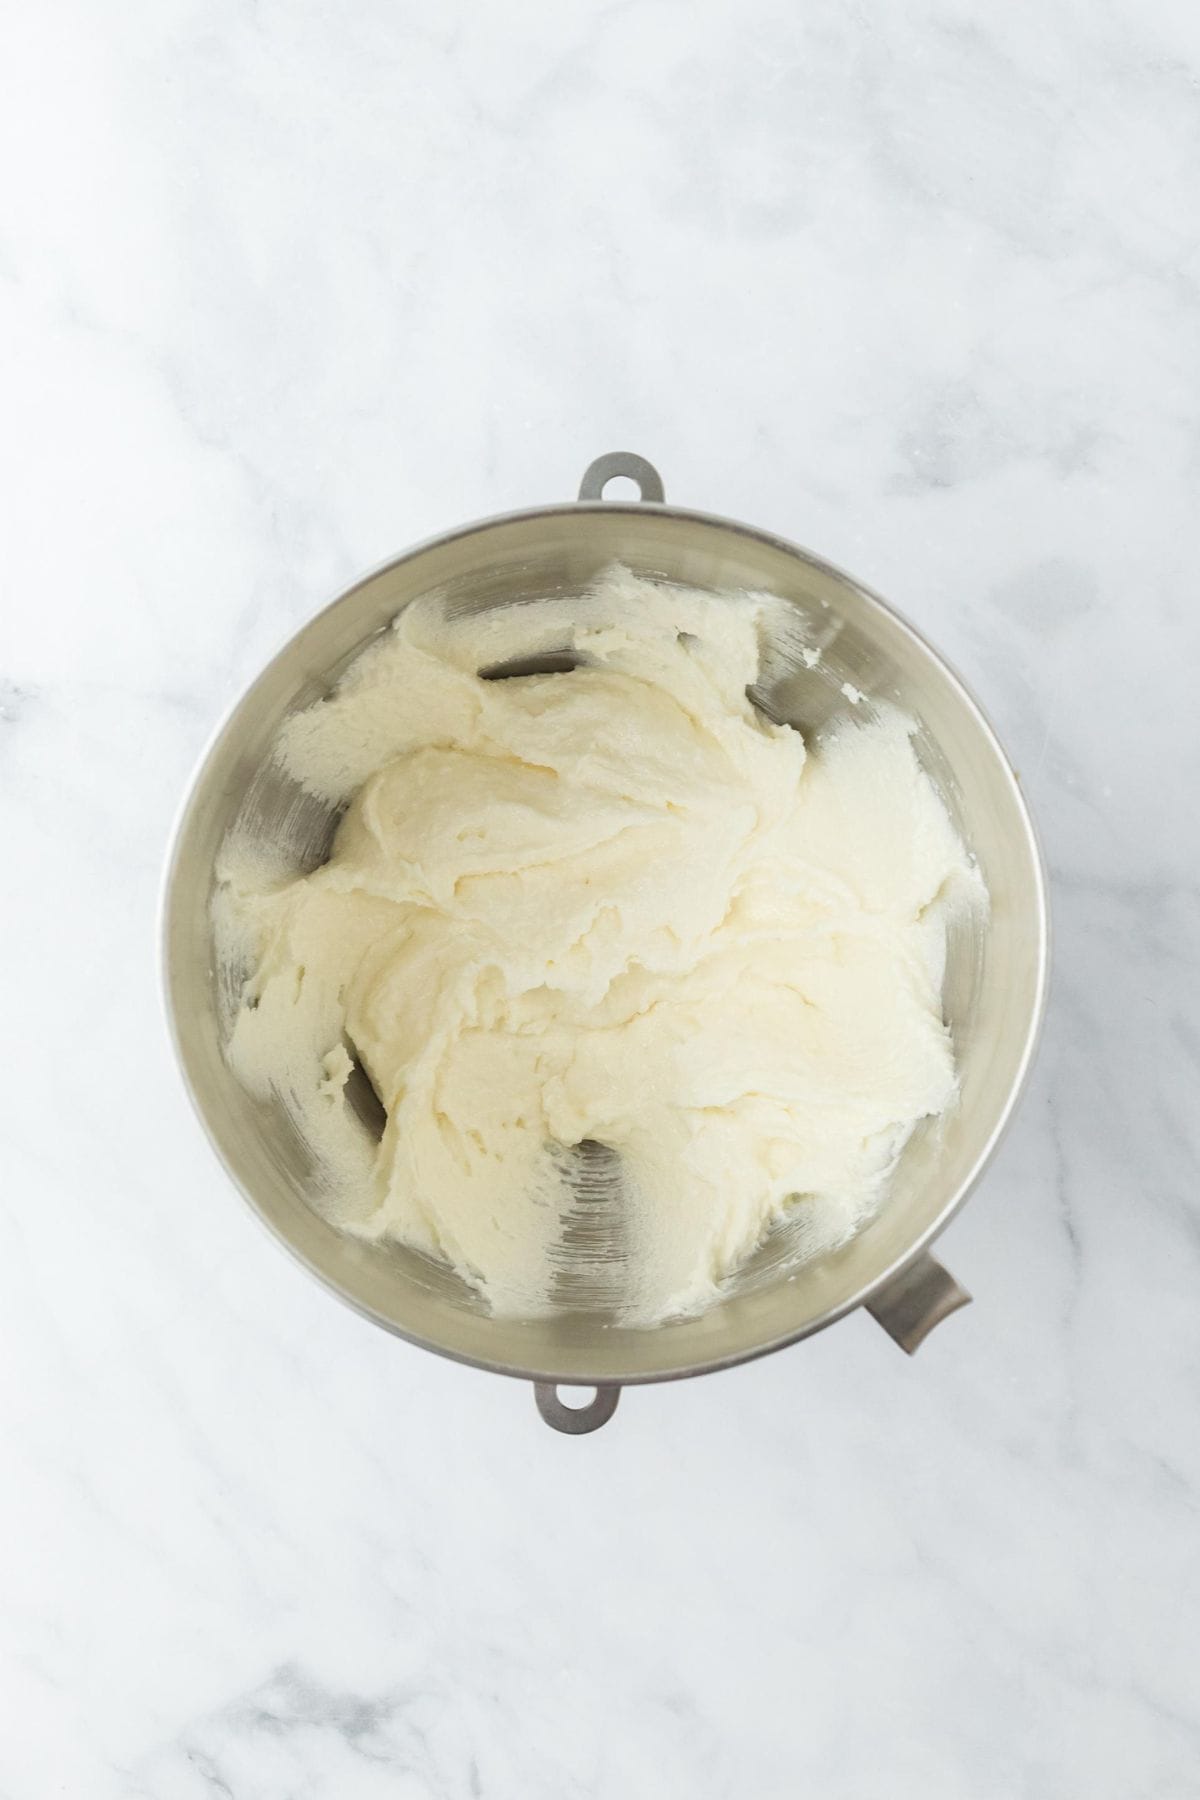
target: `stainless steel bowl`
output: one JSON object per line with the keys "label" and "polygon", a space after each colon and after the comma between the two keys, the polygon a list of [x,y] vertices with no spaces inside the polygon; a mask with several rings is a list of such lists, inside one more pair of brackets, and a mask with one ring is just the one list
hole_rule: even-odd
{"label": "stainless steel bowl", "polygon": [[[166,1009],[183,1073],[201,1122],[230,1175],[279,1240],[333,1291],[385,1328],[442,1355],[534,1382],[542,1416],[562,1431],[590,1431],[612,1415],[621,1386],[706,1373],[778,1349],[865,1305],[907,1350],[967,1296],[926,1250],[970,1192],[996,1147],[1029,1068],[1043,1007],[1049,951],[1045,882],[1033,827],[1015,775],[976,701],[918,633],[875,595],[806,551],[752,527],[665,505],[659,475],[639,457],[618,453],[600,459],[586,472],[577,504],[539,508],[470,525],[413,549],[352,587],[304,627],[270,663],[218,729],[186,798],[169,862],[162,915]],[[886,1206],[845,1248],[799,1267],[789,1266],[786,1230],[770,1240],[709,1311],[651,1329],[629,1329],[579,1310],[527,1321],[497,1320],[450,1270],[399,1246],[374,1247],[337,1233],[307,1201],[310,1156],[283,1108],[251,1097],[228,1070],[221,1047],[236,993],[216,962],[210,913],[217,851],[234,822],[259,834],[299,873],[326,856],[336,821],[326,807],[301,793],[270,761],[271,746],[285,714],[324,695],[362,648],[413,598],[436,589],[460,613],[579,589],[614,559],[640,574],[712,590],[765,589],[794,604],[823,656],[815,670],[782,651],[756,697],[769,713],[811,732],[849,704],[841,684],[899,705],[918,722],[917,749],[987,881],[992,905],[985,925],[963,926],[949,946],[943,1005],[955,1039],[962,1088],[949,1117],[915,1135],[900,1162]],[[603,487],[617,475],[636,480],[641,501],[605,502]],[[562,1402],[558,1384],[595,1386],[595,1398],[579,1410]]]}

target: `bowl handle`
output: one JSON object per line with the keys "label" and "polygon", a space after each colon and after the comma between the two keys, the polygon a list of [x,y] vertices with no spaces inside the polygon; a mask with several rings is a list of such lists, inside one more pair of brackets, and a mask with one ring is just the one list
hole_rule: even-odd
{"label": "bowl handle", "polygon": [[657,470],[647,460],[633,452],[618,451],[605,454],[593,461],[585,471],[581,481],[578,497],[580,501],[600,501],[603,497],[603,490],[608,481],[617,477],[627,477],[638,485],[640,502],[662,504],[665,497],[663,482]]}
{"label": "bowl handle", "polygon": [[936,1259],[923,1252],[916,1260],[872,1295],[865,1303],[868,1312],[908,1354],[914,1353],[931,1331],[953,1312],[971,1302],[971,1296]]}
{"label": "bowl handle", "polygon": [[[970,1302],[972,1297],[929,1253],[922,1253],[916,1260],[864,1302],[869,1313],[908,1354],[913,1354],[932,1330],[949,1315]],[[550,1382],[533,1383],[537,1409],[545,1422],[562,1433],[580,1435],[592,1432],[610,1421],[616,1409],[621,1389],[619,1385],[597,1384],[593,1398],[583,1407],[570,1407],[560,1399],[557,1384]]]}
{"label": "bowl handle", "polygon": [[560,1399],[556,1383],[534,1382],[535,1402],[542,1419],[556,1430],[573,1435],[586,1434],[606,1424],[616,1410],[621,1388],[617,1385],[597,1385],[593,1399],[582,1407],[570,1407]]}

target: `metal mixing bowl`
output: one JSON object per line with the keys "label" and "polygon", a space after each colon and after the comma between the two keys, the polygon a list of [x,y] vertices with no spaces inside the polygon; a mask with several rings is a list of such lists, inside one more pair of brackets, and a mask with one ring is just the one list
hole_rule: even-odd
{"label": "metal mixing bowl", "polygon": [[[706,1373],[790,1344],[864,1303],[907,1350],[967,1297],[925,1248],[968,1195],[996,1146],[1030,1065],[1044,1000],[1048,945],[1045,883],[1034,831],[1017,779],[981,710],[956,676],[906,621],[853,580],[800,548],[746,525],[665,505],[659,475],[640,458],[618,452],[591,465],[576,504],[538,508],[470,525],[412,550],[355,585],[304,627],[271,662],[222,724],[202,761],[182,812],[166,876],[162,937],[167,1010],[181,1066],[200,1119],[231,1177],[280,1241],[334,1292],[387,1329],[445,1356],[534,1381],[542,1416],[562,1431],[590,1431],[611,1416],[621,1386]],[[614,560],[643,575],[710,590],[767,589],[798,609],[808,642],[823,649],[815,670],[784,647],[754,697],[767,713],[812,733],[850,705],[842,684],[900,707],[917,721],[917,751],[985,877],[992,901],[987,919],[951,930],[943,1002],[956,1047],[961,1098],[946,1118],[916,1132],[900,1161],[886,1204],[846,1247],[798,1267],[790,1262],[787,1228],[774,1234],[709,1311],[650,1329],[624,1328],[601,1316],[571,1309],[531,1320],[496,1319],[449,1269],[398,1245],[374,1246],[337,1233],[307,1201],[311,1156],[282,1106],[252,1098],[226,1065],[221,1045],[237,995],[234,977],[217,966],[210,913],[217,851],[235,822],[277,849],[297,873],[327,856],[337,820],[329,808],[301,792],[270,760],[283,716],[327,694],[351,661],[414,598],[436,589],[459,614],[579,590]],[[641,501],[603,501],[603,487],[617,475],[636,480]],[[558,1384],[595,1386],[592,1402],[578,1410],[562,1401]]]}

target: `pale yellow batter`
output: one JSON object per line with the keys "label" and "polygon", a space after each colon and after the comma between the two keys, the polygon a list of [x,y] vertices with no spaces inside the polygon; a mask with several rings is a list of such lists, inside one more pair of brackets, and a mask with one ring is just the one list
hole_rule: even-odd
{"label": "pale yellow batter", "polygon": [[[768,599],[677,591],[613,571],[586,595],[447,623],[434,601],[410,606],[327,701],[288,721],[278,753],[312,792],[351,802],[328,863],[305,879],[271,885],[235,842],[227,849],[219,908],[224,943],[249,949],[253,967],[228,1051],[248,1086],[280,1093],[322,1162],[334,1219],[362,1236],[392,1236],[447,1259],[505,1315],[545,1311],[566,1266],[582,1142],[617,1152],[620,1258],[607,1269],[608,1299],[628,1322],[647,1323],[702,1305],[786,1209],[809,1209],[814,1248],[845,1239],[878,1204],[890,1169],[917,1120],[943,1111],[955,1092],[954,1055],[939,1003],[947,908],[982,903],[982,885],[913,752],[905,719],[890,713],[843,726],[809,756],[798,732],[769,724],[748,702]],[[585,663],[573,672],[486,682],[477,670],[532,651],[570,647]],[[357,1055],[389,1115],[382,1143],[375,1144],[342,1092]]]}

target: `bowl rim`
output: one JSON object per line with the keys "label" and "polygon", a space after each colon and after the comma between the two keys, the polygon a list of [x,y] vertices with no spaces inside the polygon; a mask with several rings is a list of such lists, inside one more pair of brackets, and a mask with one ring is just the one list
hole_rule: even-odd
{"label": "bowl rim", "polygon": [[[894,604],[838,565],[775,532],[703,510],[652,501],[599,499],[551,503],[482,517],[425,538],[365,571],[281,639],[272,653],[224,709],[197,756],[172,822],[159,890],[156,929],[159,993],[177,1069],[193,1112],[221,1168],[269,1236],[323,1288],[366,1319],[413,1346],[467,1366],[537,1384],[607,1388],[658,1384],[721,1371],[774,1353],[823,1330],[859,1308],[905,1273],[950,1224],[982,1179],[1009,1128],[1035,1062],[1046,1014],[1052,949],[1047,867],[1042,846],[1021,781],[987,712],[958,670]],[[664,516],[729,532],[763,544],[850,588],[871,607],[878,609],[940,669],[990,745],[1010,791],[1030,856],[1036,939],[1033,1003],[1009,1092],[971,1168],[937,1216],[882,1271],[856,1293],[796,1327],[763,1341],[694,1363],[620,1375],[569,1373],[476,1356],[398,1324],[342,1285],[312,1259],[268,1214],[228,1161],[191,1078],[173,987],[170,953],[172,907],[181,850],[207,766],[234,721],[265,676],[303,633],[380,577],[442,547],[505,526],[587,513]]]}

